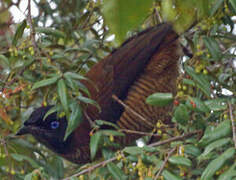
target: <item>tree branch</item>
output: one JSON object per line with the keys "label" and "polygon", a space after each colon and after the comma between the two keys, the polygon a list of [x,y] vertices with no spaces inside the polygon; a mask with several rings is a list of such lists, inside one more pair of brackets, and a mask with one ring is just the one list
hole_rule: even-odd
{"label": "tree branch", "polygon": [[[70,180],[70,178],[77,177],[84,174],[88,173],[99,167],[107,165],[107,164],[116,160],[117,160],[117,157],[113,157],[109,159],[96,164],[73,175],[69,177],[64,178],[63,180]],[[148,146],[152,147],[157,146],[158,146],[172,142],[178,140],[193,136],[193,135],[197,134],[201,132],[201,130],[196,131],[192,132],[191,132],[184,135],[178,136],[173,138],[169,138],[169,139],[163,141],[150,144]],[[122,150],[121,153],[123,154]]]}
{"label": "tree branch", "polygon": [[234,142],[235,148],[236,150],[236,133],[234,120],[233,111],[231,103],[228,103],[229,108],[229,112],[232,125],[233,140]]}
{"label": "tree branch", "polygon": [[33,47],[35,52],[39,53],[39,51],[35,38],[35,31],[32,20],[31,13],[31,0],[28,0],[28,8],[27,6],[28,11],[27,18],[27,22],[29,23],[30,29],[30,36]]}
{"label": "tree branch", "polygon": [[161,174],[169,158],[176,149],[176,147],[172,148],[168,153],[168,154],[163,163],[155,177],[154,180],[157,180],[158,178]]}
{"label": "tree branch", "polygon": [[126,133],[135,134],[137,134],[147,136],[149,136],[162,137],[158,134],[151,133],[145,132],[137,131],[126,129],[120,129],[118,130]]}
{"label": "tree branch", "polygon": [[101,162],[90,167],[81,171],[80,172],[73,175],[69,177],[62,179],[65,180],[69,180],[74,177],[78,177],[79,176],[90,172],[99,167],[104,166],[111,162],[115,161],[117,158],[115,157],[113,157],[109,159]]}
{"label": "tree branch", "polygon": [[115,95],[113,93],[112,98],[120,104],[128,111],[133,114],[145,123],[152,127],[154,127],[154,125],[148,121],[142,116],[135,111],[123,102]]}

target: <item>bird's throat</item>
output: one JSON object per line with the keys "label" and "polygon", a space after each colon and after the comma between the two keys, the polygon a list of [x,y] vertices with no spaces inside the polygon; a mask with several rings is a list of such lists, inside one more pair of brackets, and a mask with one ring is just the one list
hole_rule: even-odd
{"label": "bird's throat", "polygon": [[62,147],[61,152],[57,152],[58,154],[62,156],[66,159],[72,162],[79,164],[83,163],[90,162],[90,148],[89,150],[90,137],[89,135],[91,128],[87,119],[84,119],[84,120],[81,124],[68,138],[64,143]]}

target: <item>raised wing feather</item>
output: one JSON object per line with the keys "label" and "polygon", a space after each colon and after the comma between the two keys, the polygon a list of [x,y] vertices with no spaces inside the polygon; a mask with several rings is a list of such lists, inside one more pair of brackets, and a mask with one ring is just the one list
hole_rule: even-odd
{"label": "raised wing feather", "polygon": [[112,99],[112,95],[114,94],[121,99],[123,99],[126,97],[128,89],[132,84],[139,76],[142,72],[152,55],[156,52],[168,33],[172,30],[171,26],[167,24],[160,24],[160,25],[150,28],[129,39],[120,47],[104,59],[94,66],[91,69],[86,75],[94,84],[98,89],[98,91],[92,86],[88,84],[87,85],[92,95],[92,99],[98,102],[101,107],[101,112],[99,113],[94,107],[90,106],[88,107],[87,111],[90,116],[91,120],[100,119],[114,122],[118,120],[120,116],[123,111],[123,107]]}

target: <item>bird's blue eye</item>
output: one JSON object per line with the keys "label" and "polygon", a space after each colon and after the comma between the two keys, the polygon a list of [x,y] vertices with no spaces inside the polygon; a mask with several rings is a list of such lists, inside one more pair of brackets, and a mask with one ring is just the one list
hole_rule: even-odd
{"label": "bird's blue eye", "polygon": [[53,129],[57,129],[59,126],[59,122],[57,121],[52,121],[51,124],[51,128]]}

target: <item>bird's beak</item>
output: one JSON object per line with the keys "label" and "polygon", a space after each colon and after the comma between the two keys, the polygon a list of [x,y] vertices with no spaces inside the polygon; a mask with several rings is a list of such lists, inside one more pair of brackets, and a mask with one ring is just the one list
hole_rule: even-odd
{"label": "bird's beak", "polygon": [[29,128],[25,126],[21,127],[21,129],[15,134],[18,135],[22,135],[30,133],[29,132]]}

